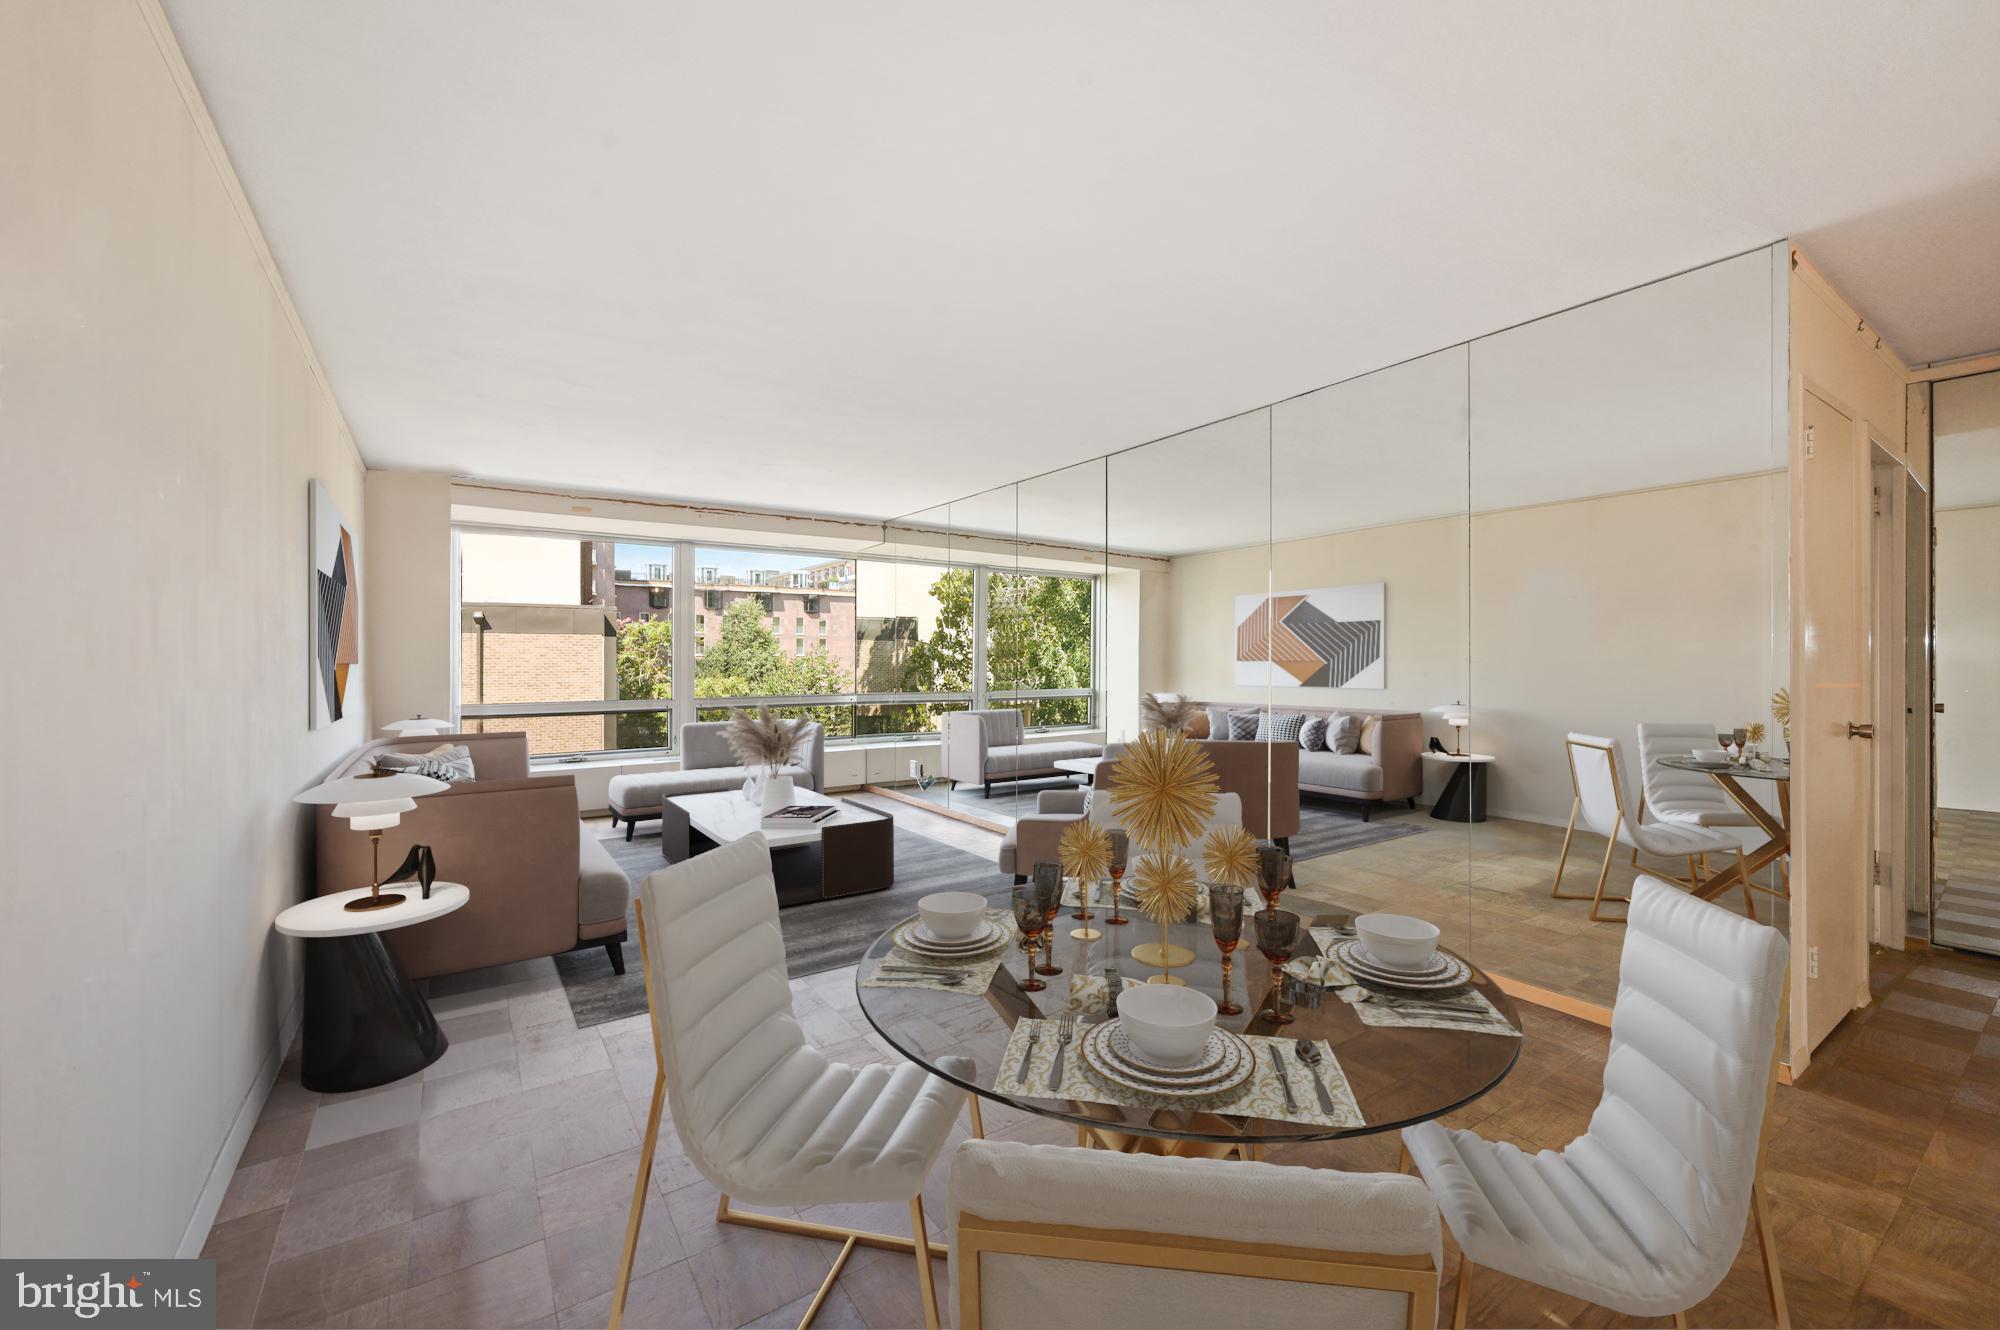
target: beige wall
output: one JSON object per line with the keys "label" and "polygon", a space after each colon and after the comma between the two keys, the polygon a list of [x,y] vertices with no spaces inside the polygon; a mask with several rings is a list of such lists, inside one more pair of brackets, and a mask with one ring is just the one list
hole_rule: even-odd
{"label": "beige wall", "polygon": [[[6,1030],[0,1093],[0,1246],[10,1257],[194,1254],[264,1097],[299,989],[298,948],[272,935],[273,916],[305,894],[311,821],[290,799],[366,736],[368,699],[337,725],[308,728],[307,482],[319,478],[358,533],[364,578],[371,556],[360,461],[155,7],[108,1],[0,7],[0,177],[8,182],[0,223],[0,486],[10,503],[0,534],[0,623],[39,626],[4,653],[7,763],[0,827],[8,858],[0,1003]],[[83,612],[70,578],[83,567],[118,574],[128,591],[117,610]]]}
{"label": "beige wall", "polygon": [[[369,692],[375,715],[383,722],[417,716],[451,717],[455,627],[451,614],[452,544],[449,477],[433,474],[370,470],[366,477],[367,528],[371,537],[370,557],[364,560],[364,611],[371,648]],[[571,590],[575,590],[576,568],[569,566]]]}
{"label": "beige wall", "polygon": [[1935,516],[1935,619],[1936,698],[1946,709],[1936,720],[1937,804],[1942,807],[2000,812],[2000,579],[1995,576],[1996,556],[2000,556],[2000,505],[1939,511]]}
{"label": "beige wall", "polygon": [[[1488,787],[1490,814],[1556,823],[1566,821],[1572,796],[1562,739],[1569,729],[1606,734],[1621,741],[1634,783],[1635,725],[1644,719],[1740,723],[1767,719],[1783,608],[1774,604],[1773,563],[1782,563],[1782,475],[1733,479],[1479,515],[1470,525],[1458,518],[1395,525],[1273,545],[1268,549],[1277,591],[1380,580],[1386,583],[1385,690],[1275,689],[1272,704],[1422,709],[1462,699],[1475,707],[1468,746],[1498,756]],[[1171,584],[1171,687],[1204,697],[1263,702],[1264,690],[1231,685],[1234,596],[1262,588],[1267,549],[1263,546],[1175,560]]]}

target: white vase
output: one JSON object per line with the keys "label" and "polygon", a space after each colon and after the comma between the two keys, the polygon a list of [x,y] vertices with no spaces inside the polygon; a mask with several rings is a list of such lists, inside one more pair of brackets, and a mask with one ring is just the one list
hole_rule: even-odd
{"label": "white vase", "polygon": [[792,776],[771,771],[765,778],[762,794],[762,812],[767,815],[792,804],[795,799],[795,784]]}

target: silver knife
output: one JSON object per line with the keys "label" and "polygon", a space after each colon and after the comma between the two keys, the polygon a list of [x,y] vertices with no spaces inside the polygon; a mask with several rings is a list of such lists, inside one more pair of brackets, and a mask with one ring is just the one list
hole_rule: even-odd
{"label": "silver knife", "polygon": [[1276,1045],[1268,1046],[1275,1072],[1280,1082],[1287,1108],[1293,1112],[1298,1112],[1298,1105],[1290,1086],[1284,1062]]}
{"label": "silver knife", "polygon": [[1017,1071],[1016,1080],[1025,1085],[1031,1059],[1039,1039],[1039,1032],[1031,1032],[1025,1048],[1022,1060]]}

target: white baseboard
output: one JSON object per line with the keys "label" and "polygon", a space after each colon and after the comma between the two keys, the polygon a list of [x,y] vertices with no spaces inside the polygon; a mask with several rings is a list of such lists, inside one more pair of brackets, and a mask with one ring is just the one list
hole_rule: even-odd
{"label": "white baseboard", "polygon": [[213,1163],[176,1252],[178,1259],[199,1258],[247,1143],[256,1126],[282,1063],[302,1023],[303,1001],[295,1000],[280,1023],[279,1037],[246,1090],[230,1130]]}

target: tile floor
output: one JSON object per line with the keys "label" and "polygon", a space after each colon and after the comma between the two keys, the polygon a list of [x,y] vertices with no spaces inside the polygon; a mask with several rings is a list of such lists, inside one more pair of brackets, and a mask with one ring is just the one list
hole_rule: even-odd
{"label": "tile floor", "polygon": [[[543,960],[440,981],[434,1003],[454,1040],[446,1058],[412,1081],[359,1095],[319,1097],[301,1089],[289,1065],[271,1095],[205,1250],[219,1265],[222,1326],[588,1326],[605,1324],[653,1069],[644,1017],[579,1031],[570,1023],[551,964]],[[1876,1002],[1836,1030],[1798,1087],[1780,1089],[1767,1169],[1796,1325],[1988,1325],[2000,1291],[2000,1035],[2000,963],[1966,956],[1882,953],[1875,959]],[[692,1169],[669,1132],[663,1134],[627,1322],[636,1327],[793,1325],[834,1252],[829,1243],[714,1224],[715,1193]],[[1528,1148],[1559,1147],[1588,1125],[1608,1040],[1600,1027],[1527,1006],[1522,1064],[1495,1091],[1446,1120]],[[863,1250],[844,1272],[820,1324],[899,1328],[921,1323],[908,1257]],[[832,1055],[857,1062],[889,1058],[857,1012],[851,968],[793,982],[801,1023]],[[1473,1323],[1483,1325],[1645,1325],[1489,1272],[1474,1286]],[[1695,1325],[1769,1325],[1754,1239],[1723,1286],[1694,1313]],[[1392,1165],[1392,1137],[1275,1151],[1274,1162],[1371,1170]],[[988,1105],[989,1136],[1068,1144],[1069,1128]],[[908,1212],[894,1207],[817,1207],[806,1215],[901,1231]],[[925,1194],[933,1222],[945,1215],[942,1162]]]}

